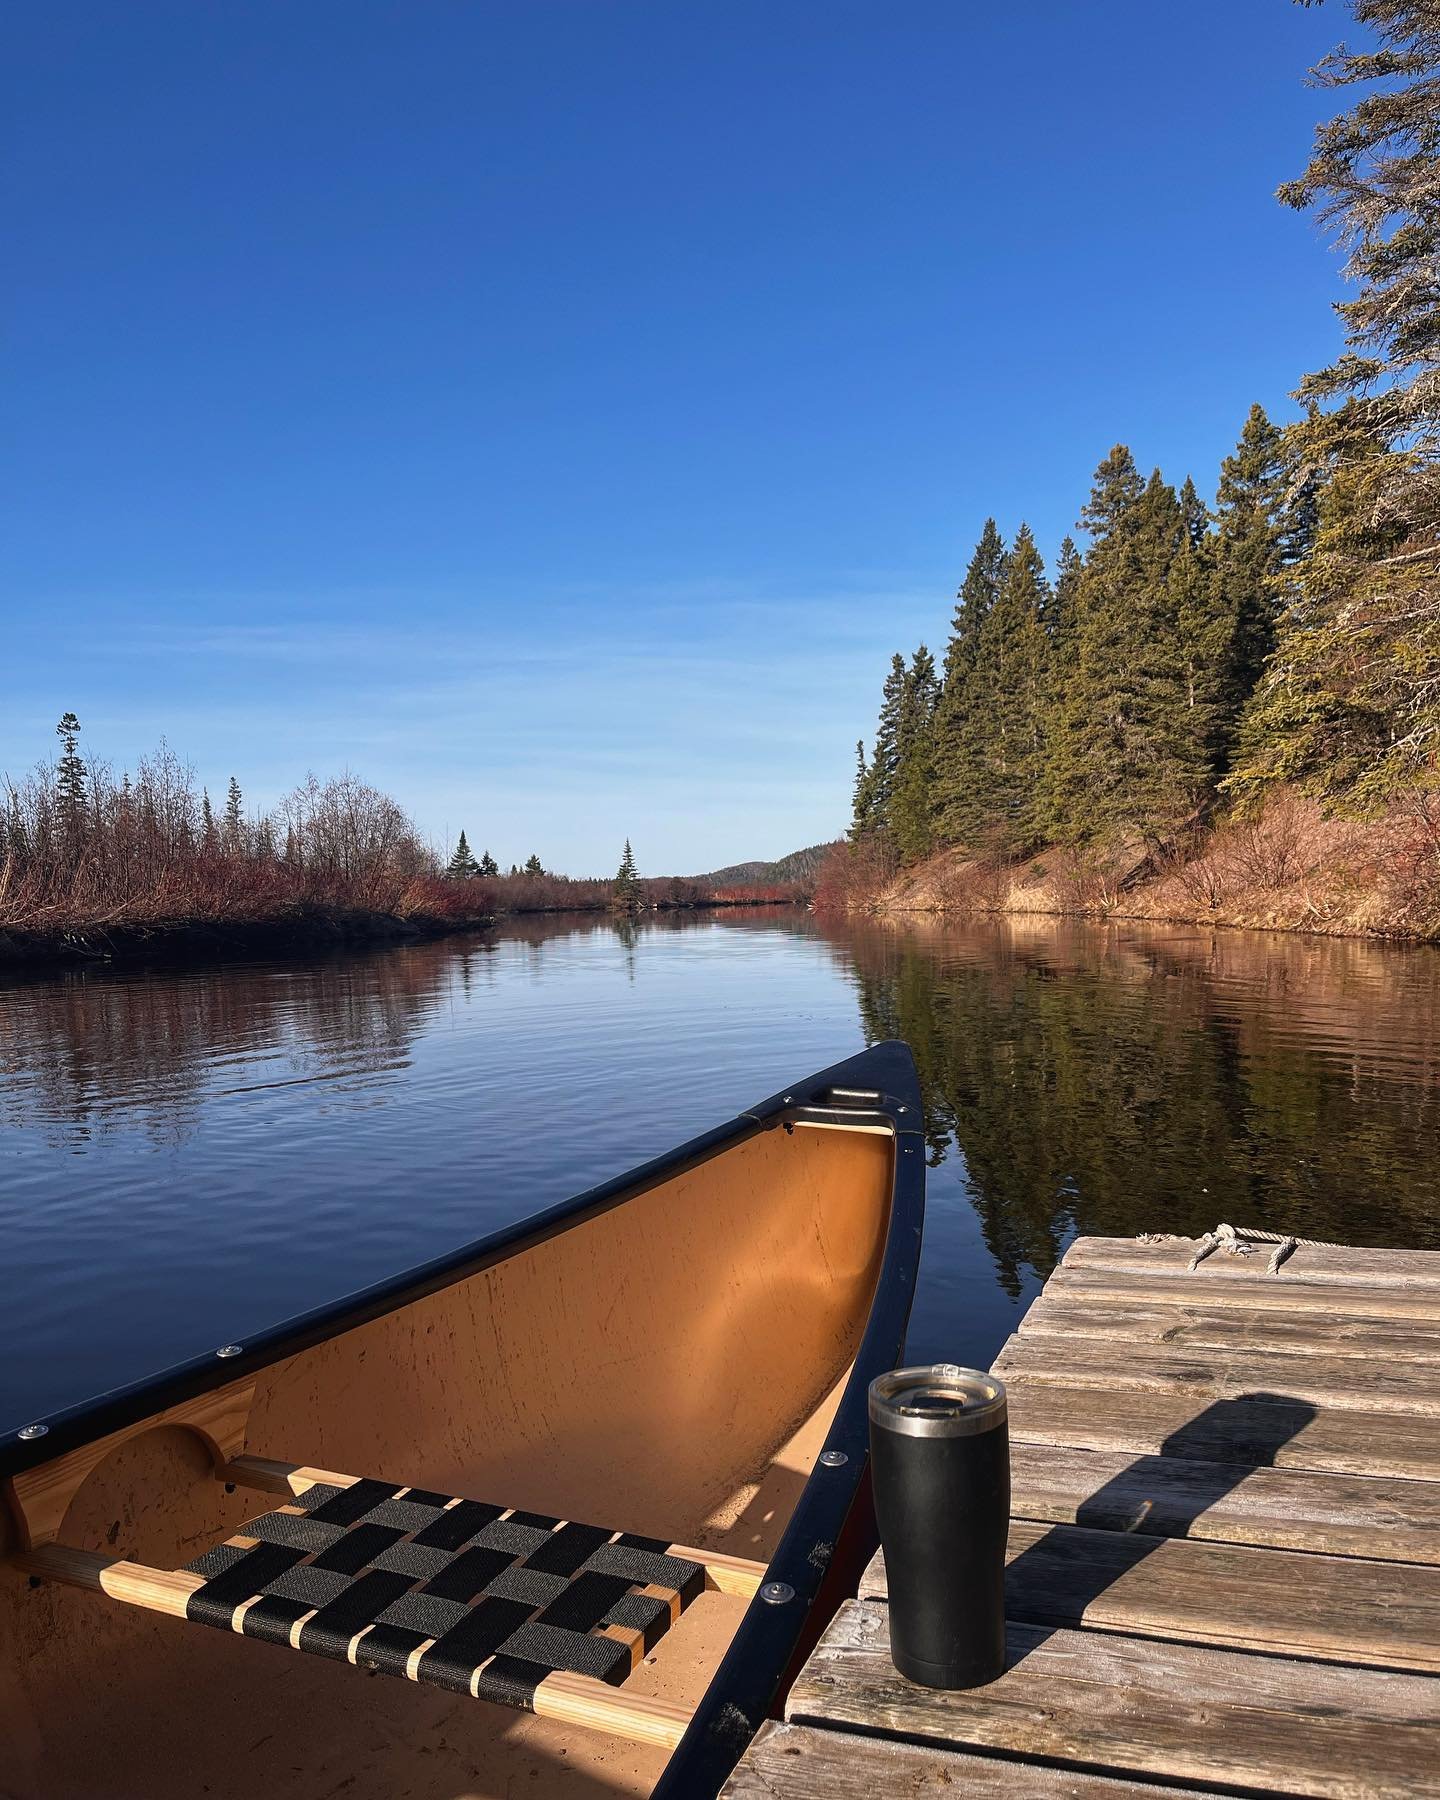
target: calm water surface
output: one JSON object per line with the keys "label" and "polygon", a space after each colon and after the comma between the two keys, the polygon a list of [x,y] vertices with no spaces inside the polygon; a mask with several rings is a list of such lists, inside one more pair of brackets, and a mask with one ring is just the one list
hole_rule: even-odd
{"label": "calm water surface", "polygon": [[964,928],[825,925],[780,911],[617,927],[594,917],[549,920],[502,933],[324,960],[131,973],[90,972],[0,985],[0,1429],[23,1422],[395,1272],[613,1175],[881,1036],[907,1037],[923,1073],[932,1162],[922,1278],[910,1335],[914,1355],[987,1363],[1075,1232],[1201,1231],[1224,1219],[1352,1242],[1440,1248],[1440,952],[1273,935],[1015,920]]}

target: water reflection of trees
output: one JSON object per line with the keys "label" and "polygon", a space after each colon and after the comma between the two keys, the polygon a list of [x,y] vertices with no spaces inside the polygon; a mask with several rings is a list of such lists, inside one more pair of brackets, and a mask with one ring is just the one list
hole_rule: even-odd
{"label": "water reflection of trees", "polygon": [[[174,1143],[193,1129],[203,1103],[228,1094],[308,1082],[349,1091],[407,1066],[416,1038],[453,991],[472,998],[479,983],[493,982],[497,952],[518,945],[538,969],[549,948],[588,939],[617,944],[632,972],[637,949],[646,938],[708,929],[715,915],[674,912],[618,920],[605,913],[527,916],[507,921],[504,930],[311,959],[133,970],[81,970],[13,981],[0,991],[0,1122],[43,1128],[71,1146],[110,1130],[143,1128],[156,1142]],[[746,925],[801,919],[792,907],[747,910]]]}
{"label": "water reflection of trees", "polygon": [[10,1123],[56,1127],[68,1143],[137,1121],[162,1142],[184,1136],[204,1099],[314,1080],[360,1081],[407,1065],[413,1042],[453,978],[466,982],[495,947],[484,937],[329,958],[298,963],[236,963],[201,969],[74,973],[11,986],[0,1009],[0,1115]]}
{"label": "water reflection of trees", "polygon": [[921,1071],[932,1157],[960,1148],[987,1239],[1007,1284],[1017,1286],[1022,1264],[1048,1273],[1072,1232],[1201,1231],[1223,1219],[1349,1242],[1440,1245],[1440,1096],[1435,1077],[1440,1004],[1440,955],[1329,940],[1072,925],[1022,919],[953,930],[876,926],[838,934],[857,971],[863,1027],[870,1038],[897,1035],[911,1042]]}

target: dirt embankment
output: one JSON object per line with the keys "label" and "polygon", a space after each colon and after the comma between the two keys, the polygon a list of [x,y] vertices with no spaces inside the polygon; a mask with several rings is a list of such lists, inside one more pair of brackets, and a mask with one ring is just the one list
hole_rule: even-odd
{"label": "dirt embankment", "polygon": [[1142,919],[1430,941],[1440,940],[1440,805],[1422,803],[1391,819],[1363,822],[1326,818],[1314,804],[1296,795],[1283,795],[1256,821],[1227,823],[1200,837],[1185,853],[1152,851],[1134,841],[1099,850],[1053,847],[1020,862],[1000,862],[955,849],[944,851],[850,900],[850,909],[881,914],[1043,914]]}

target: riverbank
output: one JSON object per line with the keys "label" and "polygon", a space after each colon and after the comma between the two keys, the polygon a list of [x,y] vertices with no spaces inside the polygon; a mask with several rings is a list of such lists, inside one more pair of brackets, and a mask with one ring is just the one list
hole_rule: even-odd
{"label": "riverbank", "polygon": [[[606,902],[572,903],[562,906],[541,905],[490,912],[458,912],[447,916],[418,911],[403,914],[355,908],[300,906],[272,916],[165,919],[68,925],[47,930],[0,928],[0,970],[143,962],[174,964],[254,957],[303,957],[344,949],[429,940],[469,932],[490,931],[511,920],[576,912],[602,914],[611,910]],[[717,911],[778,904],[773,898],[756,895],[754,899],[726,896],[702,901],[653,902],[629,918],[642,919],[655,913]]]}
{"label": "riverbank", "polygon": [[1229,821],[1200,837],[1184,852],[1161,853],[1134,842],[1081,849],[1052,847],[1020,861],[1000,862],[954,847],[897,873],[853,863],[849,880],[822,878],[818,903],[833,910],[875,914],[1028,914],[1304,931],[1330,935],[1427,942],[1440,940],[1440,806],[1422,804],[1395,818],[1363,822],[1325,817],[1316,805],[1298,796],[1284,795],[1258,821]]}

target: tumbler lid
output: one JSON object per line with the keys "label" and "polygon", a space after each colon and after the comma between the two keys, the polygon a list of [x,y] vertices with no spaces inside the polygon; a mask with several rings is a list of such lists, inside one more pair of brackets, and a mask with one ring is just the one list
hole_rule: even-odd
{"label": "tumbler lid", "polygon": [[872,1422],[888,1430],[915,1437],[955,1437],[982,1433],[1004,1425],[1008,1414],[1004,1382],[989,1373],[948,1364],[898,1369],[873,1380],[869,1388],[869,1415]]}

